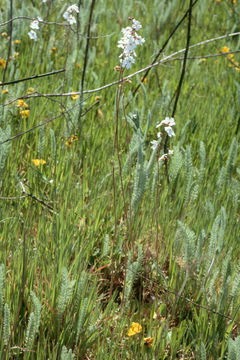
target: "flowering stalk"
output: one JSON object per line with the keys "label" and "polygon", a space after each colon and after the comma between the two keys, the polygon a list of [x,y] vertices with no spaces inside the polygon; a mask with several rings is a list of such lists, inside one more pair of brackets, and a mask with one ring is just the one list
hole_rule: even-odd
{"label": "flowering stalk", "polygon": [[73,15],[73,12],[79,13],[79,9],[77,5],[76,4],[72,4],[74,5],[69,6],[66,11],[63,15],[63,18],[71,25],[75,24],[76,23],[76,19]]}
{"label": "flowering stalk", "polygon": [[37,34],[36,30],[39,30],[39,22],[40,22],[43,20],[39,17],[38,16],[36,20],[35,18],[35,20],[31,22],[30,26],[31,30],[28,33],[28,35],[32,40],[37,41]]}
{"label": "flowering stalk", "polygon": [[137,34],[137,32],[142,26],[139,21],[138,21],[133,18],[129,18],[129,19],[132,23],[132,25],[122,29],[123,37],[119,40],[118,45],[122,50],[122,52],[120,56],[119,55],[122,68],[130,69],[132,65],[132,63],[135,63],[135,58],[133,57],[136,57],[135,49],[137,45],[141,45],[146,41],[141,36]]}
{"label": "flowering stalk", "polygon": [[[130,69],[132,64],[135,62],[134,56],[135,58],[136,54],[134,50],[137,45],[142,45],[145,40],[136,33],[142,27],[139,21],[138,21],[133,18],[128,18],[132,23],[131,28],[130,26],[122,29],[123,36],[118,42],[117,46],[121,48],[122,52],[120,56],[121,67],[116,67],[120,72],[119,76],[119,80],[123,80],[123,72],[125,68]],[[127,204],[125,196],[122,173],[122,168],[120,156],[119,141],[118,137],[119,125],[119,107],[122,94],[122,85],[121,83],[117,89],[116,98],[116,122],[114,142],[113,151],[113,159],[115,156],[115,151],[117,154],[117,158],[119,167],[121,190],[124,206],[125,217],[127,225],[128,233],[131,239],[131,224],[128,218],[128,209]],[[115,225],[114,226],[114,240],[116,241],[117,226],[116,203],[115,175],[114,162],[113,163],[112,175],[113,181],[113,188],[114,210]],[[129,215],[131,220],[131,210]]]}
{"label": "flowering stalk", "polygon": [[[171,118],[167,117],[155,126],[157,127],[155,128],[161,127],[159,126],[168,125],[164,127],[164,129],[169,137],[175,136],[175,133],[173,129],[172,130],[172,126],[176,125],[174,118]],[[152,150],[155,150],[158,146],[160,143],[162,137],[162,133],[160,132],[157,133],[158,140],[155,140],[151,141],[151,146]],[[173,154],[173,150],[169,150],[168,153],[163,154],[159,159],[159,161],[162,160],[164,160],[168,158],[168,156]]]}

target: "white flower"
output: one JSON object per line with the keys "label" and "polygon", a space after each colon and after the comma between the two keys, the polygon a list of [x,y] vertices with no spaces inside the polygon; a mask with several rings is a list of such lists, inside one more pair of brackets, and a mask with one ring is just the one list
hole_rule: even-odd
{"label": "white flower", "polygon": [[156,140],[155,140],[151,141],[152,146],[151,144],[151,149],[154,150],[156,149],[158,145],[158,141]]}
{"label": "white flower", "polygon": [[67,10],[68,13],[72,13],[74,11],[78,13],[79,13],[79,10],[77,5],[76,4],[72,4],[74,5],[69,6]]}
{"label": "white flower", "polygon": [[76,20],[74,16],[70,15],[69,16],[67,20],[68,21],[70,25],[72,25],[76,23]]}
{"label": "white flower", "polygon": [[124,28],[121,30],[125,38],[131,36],[132,32],[132,28],[128,26],[129,27]]}
{"label": "white flower", "polygon": [[132,27],[127,27],[122,29],[122,31],[123,37],[118,41],[118,45],[117,46],[122,49],[122,52],[120,56],[120,61],[122,65],[122,68],[130,69],[132,64],[136,62],[135,61],[134,57],[136,57],[136,54],[134,50],[135,49],[137,45],[142,45],[145,41],[141,36],[137,35],[136,31],[140,29],[142,27],[140,23],[136,20],[134,19],[130,19],[132,22]]}
{"label": "white flower", "polygon": [[76,23],[76,19],[75,18],[72,14],[75,10],[75,12],[79,13],[79,10],[77,5],[76,4],[72,4],[74,5],[69,6],[63,15],[63,18],[71,25],[72,25]]}
{"label": "white flower", "polygon": [[39,29],[39,24],[38,20],[35,20],[31,22],[30,27],[31,29],[35,30]]}
{"label": "white flower", "polygon": [[123,59],[121,59],[121,63],[123,68],[130,69],[133,62],[134,63],[135,63],[135,59],[131,56],[129,54],[129,56]]}
{"label": "white flower", "polygon": [[158,138],[160,138],[162,134],[161,132],[158,132],[157,135]]}
{"label": "white flower", "polygon": [[171,126],[166,127],[164,128],[167,133],[169,137],[175,136],[175,134]]}
{"label": "white flower", "polygon": [[142,29],[142,26],[139,21],[138,21],[134,19],[132,21],[133,23],[132,28],[136,30],[134,31],[138,31],[141,27]]}
{"label": "white flower", "polygon": [[136,34],[135,35],[135,44],[138,45],[142,45],[145,41],[145,39],[140,36]]}
{"label": "white flower", "polygon": [[174,118],[171,118],[167,117],[162,121],[161,122],[161,123],[156,125],[156,128],[160,127],[162,125],[174,126],[176,124]]}
{"label": "white flower", "polygon": [[35,31],[32,30],[28,32],[28,36],[31,37],[29,38],[35,41],[37,40],[37,35]]}
{"label": "white flower", "polygon": [[118,43],[117,47],[119,47],[123,49],[124,49],[124,48],[126,45],[125,39],[122,39],[118,41]]}
{"label": "white flower", "polygon": [[135,37],[134,39],[132,36],[130,36],[126,45],[126,51],[129,52],[133,51],[136,47],[137,45],[135,41]]}
{"label": "white flower", "polygon": [[64,12],[63,17],[63,18],[67,20],[69,16],[69,14],[68,11]]}
{"label": "white flower", "polygon": [[43,19],[42,18],[38,16],[37,19],[39,22],[43,21]]}
{"label": "white flower", "polygon": [[159,161],[167,159],[168,155],[169,154],[163,154],[159,159]]}
{"label": "white flower", "polygon": [[169,154],[163,154],[159,159],[159,161],[164,160],[168,158],[168,155],[171,155],[175,152],[173,150],[169,150],[168,153]]}
{"label": "white flower", "polygon": [[64,19],[71,25],[76,23],[76,21],[75,17],[68,12],[66,11],[63,15]]}
{"label": "white flower", "polygon": [[48,1],[46,0],[42,0],[42,3],[46,3]]}

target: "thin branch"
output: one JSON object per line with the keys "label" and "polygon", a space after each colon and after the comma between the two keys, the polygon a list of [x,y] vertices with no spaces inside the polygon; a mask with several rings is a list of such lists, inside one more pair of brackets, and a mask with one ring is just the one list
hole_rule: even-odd
{"label": "thin branch", "polygon": [[22,19],[31,21],[38,20],[39,23],[41,23],[51,25],[64,26],[68,26],[68,24],[64,23],[48,22],[47,22],[43,20],[39,20],[37,18],[33,18],[25,16],[18,16],[13,18],[12,18],[7,21],[0,24],[0,27],[4,26],[10,23],[11,23],[16,20],[22,20]]}
{"label": "thin branch", "polygon": [[24,196],[14,197],[1,197],[0,195],[0,200],[16,200],[24,198],[25,198],[29,195],[22,195]]}
{"label": "thin branch", "polygon": [[[48,25],[53,25],[65,27],[70,27],[73,32],[75,32],[73,28],[67,23],[48,22],[43,20],[39,20],[37,18],[33,18],[25,16],[17,16],[19,17],[12,18],[5,22],[0,24],[0,27],[4,26],[16,20],[20,20],[23,19],[31,21],[38,20],[39,24],[40,23]],[[88,37],[88,36],[81,34],[80,34],[77,32],[80,37],[87,39],[96,39],[109,37],[113,35],[114,33],[114,32],[110,34],[105,35],[91,36]]]}
{"label": "thin branch", "polygon": [[[193,0],[189,0],[189,12],[188,21],[187,36],[186,49],[184,54],[184,58],[182,68],[182,70],[178,85],[176,92],[176,96],[175,100],[171,117],[174,118],[177,108],[178,103],[180,96],[182,86],[185,74],[188,54],[190,44],[191,32],[192,7],[193,1]],[[168,145],[169,137],[166,133],[166,135],[164,143],[164,154],[168,153]],[[165,162],[165,171],[167,179],[168,183],[169,181],[168,166],[168,159],[166,159]]]}
{"label": "thin branch", "polygon": [[37,352],[34,350],[28,349],[30,348],[25,348],[18,346],[14,346],[10,348],[12,350],[19,349],[19,350],[24,352],[25,351],[35,353]]}
{"label": "thin branch", "polygon": [[[139,277],[151,283],[151,284],[155,286],[153,287],[159,289],[160,291],[164,291],[169,294],[171,294],[177,298],[180,298],[186,302],[191,304],[196,307],[204,310],[208,312],[219,316],[229,320],[232,321],[234,321],[234,317],[230,317],[230,316],[212,309],[204,305],[202,305],[182,295],[170,288],[159,284],[159,281],[157,281],[150,279],[147,277],[141,274],[138,274]],[[135,274],[135,271],[128,267],[127,268],[127,269]],[[238,303],[237,310],[235,311],[235,315],[239,309],[240,305]],[[238,322],[235,323],[239,324]]]}
{"label": "thin branch", "polygon": [[41,78],[42,77],[54,75],[60,73],[65,72],[65,69],[61,69],[59,70],[58,70],[42,74],[36,75],[35,75],[28,77],[20,79],[7,82],[3,83],[0,83],[0,87],[2,87],[6,85],[10,85],[25,81]]}
{"label": "thin branch", "polygon": [[[191,32],[191,24],[192,12],[192,8],[193,0],[190,0],[189,7],[189,17],[187,35],[187,40],[183,63],[182,70],[178,86],[177,88],[176,97],[172,113],[172,117],[174,117],[176,112],[177,106],[179,99],[183,82],[184,77],[185,75],[187,59],[190,44]],[[164,153],[166,149],[164,147]]]}
{"label": "thin branch", "polygon": [[29,197],[38,202],[42,205],[48,208],[52,213],[56,214],[56,213],[52,206],[49,205],[41,199],[37,198],[36,196],[31,193],[28,193],[25,188],[25,187],[21,181],[20,184],[22,188],[22,193],[26,195],[28,197]]}
{"label": "thin branch", "polygon": [[[80,92],[70,92],[72,93],[54,94],[48,94],[34,93],[31,95],[25,95],[21,97],[10,100],[6,103],[1,105],[2,107],[7,106],[15,102],[20,99],[24,99],[36,97],[55,97],[66,96],[79,95]],[[240,50],[237,50],[233,51],[229,51],[229,52],[205,55],[192,56],[187,58],[189,60],[207,59],[209,58],[226,56],[230,54],[233,54],[240,53]],[[180,61],[184,60],[184,57],[176,57],[174,58],[170,58],[166,60],[164,58],[163,60],[159,62],[159,65],[178,60]],[[115,83],[115,82],[110,84],[111,86],[116,84]],[[10,83],[6,83],[2,85],[5,85],[9,84]],[[95,92],[93,91],[89,91],[90,93]],[[85,115],[86,111],[85,113],[81,115]],[[83,92],[86,93],[87,91]],[[41,77],[41,75],[38,76]],[[49,75],[51,74],[50,72]]]}
{"label": "thin branch", "polygon": [[[171,32],[169,36],[161,48],[158,52],[153,61],[152,63],[153,65],[162,53],[163,51],[166,47],[168,43],[173,36],[176,31],[183,22],[187,16],[189,12],[189,9],[188,9],[182,18],[174,28]],[[142,80],[141,80],[143,83],[146,78],[151,69],[150,67],[143,76]],[[133,96],[135,96],[136,93],[140,87],[140,84],[138,84],[138,85],[133,92]],[[193,4],[192,3],[192,8],[198,1],[199,0],[195,0]]]}
{"label": "thin branch", "polygon": [[[105,85],[101,87],[89,90],[85,90],[84,89],[83,94],[92,94],[124,82],[137,75],[142,73],[149,69],[170,61],[173,57],[186,51],[186,47],[165,57],[161,60],[153,64],[151,64],[142,69],[139,70],[121,79]],[[240,35],[240,32],[236,32],[203,41],[190,46],[189,45],[189,49],[192,49],[199,46],[208,44],[212,42],[224,39],[229,37],[238,36]],[[49,97],[55,97],[66,96],[77,95],[81,94],[81,91],[77,92],[64,93],[54,94],[46,94],[38,95],[32,94],[21,97],[20,98],[24,99],[44,96]],[[233,53],[234,52],[230,52],[228,53]]]}
{"label": "thin branch", "polygon": [[[31,128],[18,134],[7,139],[1,142],[0,141],[0,145],[1,145],[8,142],[13,140],[26,134],[38,128],[46,125],[53,121],[69,112],[78,106],[78,104],[75,104],[74,106],[70,108],[65,111],[60,113],[60,114],[52,118],[51,118],[45,122],[39,124],[34,126]],[[83,98],[83,102],[85,101],[93,95],[90,95],[84,99]]]}
{"label": "thin branch", "polygon": [[[216,57],[222,56],[226,56],[230,54],[240,53],[240,50],[234,50],[236,51],[231,51],[223,53],[221,51],[221,53],[205,55],[193,56],[188,57],[190,56],[188,56],[187,60],[198,60],[211,58]],[[184,57],[175,57],[177,58],[173,58],[169,60],[169,62],[171,61],[180,60],[184,60]]]}
{"label": "thin branch", "polygon": [[85,116],[92,108],[100,102],[100,100],[96,100],[88,109],[85,109],[87,110],[83,112],[85,113],[82,113],[81,117]]}

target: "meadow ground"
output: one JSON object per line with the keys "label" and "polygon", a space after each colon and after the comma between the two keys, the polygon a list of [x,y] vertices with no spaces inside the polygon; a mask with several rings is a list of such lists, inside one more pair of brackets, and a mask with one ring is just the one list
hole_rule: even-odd
{"label": "meadow ground", "polygon": [[[81,0],[69,10],[71,2],[63,0],[0,0],[0,49],[1,107],[0,130],[0,235],[0,359],[138,359],[221,359],[240,360],[239,311],[240,268],[239,263],[240,173],[238,147],[240,128],[240,56],[240,0],[148,0]],[[136,31],[146,41],[136,47],[135,64],[126,65],[133,53],[126,52],[126,43],[117,48],[124,27],[135,25],[129,17],[137,19],[143,26]],[[143,69],[154,61],[161,61],[147,73],[143,71],[122,82],[122,78]],[[176,119],[174,125],[155,127],[167,117]],[[108,84],[113,84],[103,89],[91,91]],[[135,30],[125,36],[135,35]]]}

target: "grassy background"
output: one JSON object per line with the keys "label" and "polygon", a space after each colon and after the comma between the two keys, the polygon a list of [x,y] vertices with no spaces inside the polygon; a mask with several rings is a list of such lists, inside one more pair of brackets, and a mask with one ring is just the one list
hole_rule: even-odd
{"label": "grassy background", "polygon": [[[237,359],[240,354],[238,343],[240,270],[239,265],[239,206],[240,174],[238,150],[240,93],[239,72],[226,55],[202,60],[189,60],[176,115],[176,136],[169,142],[175,153],[169,161],[169,184],[166,179],[164,166],[158,168],[156,160],[149,176],[142,201],[132,214],[129,229],[121,188],[119,164],[113,150],[116,118],[116,85],[85,99],[83,112],[95,102],[95,95],[102,98],[84,117],[78,118],[79,106],[48,124],[0,146],[1,197],[17,197],[11,200],[1,199],[0,286],[0,344],[1,358],[18,359],[72,359],[71,351],[80,359]],[[57,115],[79,102],[69,97],[40,97],[25,99],[30,111],[29,118],[22,118],[16,101],[8,105],[8,101],[27,95],[29,87],[42,94],[73,92],[80,88],[90,4],[83,0],[79,16],[79,37],[67,26],[41,24],[36,43],[28,38],[30,20],[13,21],[11,60],[8,65],[5,82],[66,67],[64,73],[7,86],[8,93],[1,96],[1,142]],[[94,8],[91,35],[103,37],[91,39],[84,88],[89,90],[117,80],[120,75],[113,69],[119,63],[117,43],[122,27],[128,26],[128,17],[133,16],[142,23],[141,33],[146,42],[137,52],[136,65],[130,70],[137,71],[150,63],[174,27],[188,9],[189,2],[180,0],[122,1],[98,0]],[[157,138],[155,125],[171,114],[174,94],[180,77],[182,61],[175,61],[153,68],[143,85],[138,76],[124,84],[122,101],[129,102],[125,114],[138,111],[143,131],[146,131],[148,115],[152,119],[143,144],[145,160],[149,160],[151,154],[150,141]],[[240,2],[200,0],[193,9],[191,44],[239,30]],[[71,3],[65,1],[43,2],[26,0],[14,2],[13,16],[40,17],[49,22],[63,23],[62,14]],[[124,116],[123,105],[119,107],[119,155],[124,168],[134,132]],[[189,56],[201,56],[218,53],[224,45],[233,50],[239,50],[239,35],[192,49]],[[135,155],[131,167],[123,172],[123,183],[129,220],[136,165]],[[187,30],[186,19],[163,52],[167,55],[185,47]],[[126,334],[133,321],[142,325],[142,332],[131,337]],[[1,23],[9,18],[9,2],[1,0]],[[22,182],[28,192],[52,207],[54,212],[31,197],[22,198]],[[1,55],[6,61],[9,41],[8,37],[1,36]],[[44,159],[46,164],[35,167],[33,159]],[[153,337],[152,348],[143,343],[146,337]],[[229,318],[198,307],[196,303],[225,315]],[[134,99],[131,93],[140,82],[141,87]],[[78,136],[71,146],[65,145],[71,136]],[[115,172],[115,207],[112,174],[114,166]],[[2,26],[0,31],[9,33],[9,26]],[[239,61],[239,54],[234,54],[234,61]]]}

